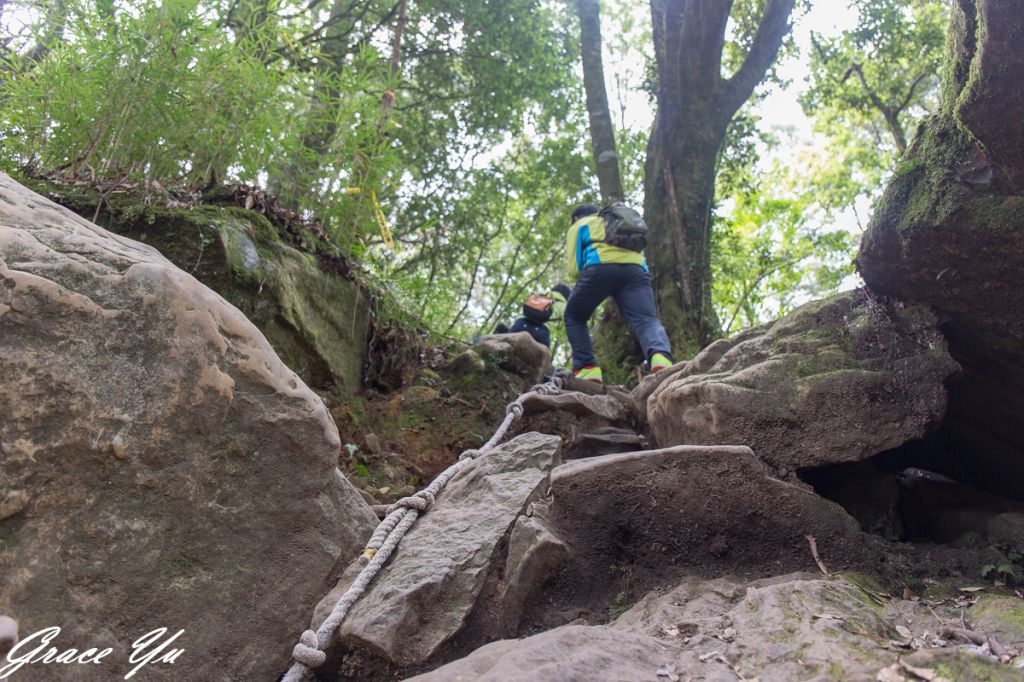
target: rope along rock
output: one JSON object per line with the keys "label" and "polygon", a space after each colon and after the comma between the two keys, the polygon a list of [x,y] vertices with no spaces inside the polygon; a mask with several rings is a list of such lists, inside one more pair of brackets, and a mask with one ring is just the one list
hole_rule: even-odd
{"label": "rope along rock", "polygon": [[503,440],[509,429],[524,413],[523,400],[534,395],[553,395],[561,390],[562,376],[557,372],[548,382],[533,387],[508,405],[504,419],[491,438],[481,448],[463,451],[456,463],[447,468],[425,489],[411,496],[400,499],[392,505],[372,535],[359,559],[363,567],[353,583],[337,602],[328,616],[316,631],[304,630],[292,653],[293,663],[281,682],[300,682],[309,678],[311,670],[322,665],[326,658],[324,649],[352,606],[364,592],[375,576],[386,563],[401,540],[419,516],[429,511],[438,495],[452,478],[471,465],[473,460],[485,454]]}

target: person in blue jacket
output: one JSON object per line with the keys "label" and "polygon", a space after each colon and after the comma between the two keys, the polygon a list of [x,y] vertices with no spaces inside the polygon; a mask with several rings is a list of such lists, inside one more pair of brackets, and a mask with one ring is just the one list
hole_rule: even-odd
{"label": "person in blue jacket", "polygon": [[653,288],[643,252],[605,243],[605,220],[597,206],[581,205],[574,210],[566,237],[566,268],[569,275],[576,280],[564,312],[566,332],[572,348],[572,367],[575,378],[603,383],[601,368],[597,364],[588,327],[589,320],[598,306],[609,296],[614,299],[640,345],[653,373],[672,366],[671,346],[666,332],[657,314]]}

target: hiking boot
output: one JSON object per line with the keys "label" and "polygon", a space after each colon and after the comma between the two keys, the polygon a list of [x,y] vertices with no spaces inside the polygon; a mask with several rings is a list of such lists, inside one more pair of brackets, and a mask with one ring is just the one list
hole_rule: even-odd
{"label": "hiking boot", "polygon": [[573,374],[574,378],[582,380],[591,381],[599,384],[603,384],[602,372],[599,366],[589,365],[578,370],[574,370]]}
{"label": "hiking boot", "polygon": [[666,355],[662,353],[654,353],[650,359],[650,370],[652,374],[661,371],[670,367],[673,365],[673,361]]}

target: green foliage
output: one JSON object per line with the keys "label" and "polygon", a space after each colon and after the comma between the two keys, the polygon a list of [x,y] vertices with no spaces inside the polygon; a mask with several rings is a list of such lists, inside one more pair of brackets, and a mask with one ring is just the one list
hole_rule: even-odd
{"label": "green foliage", "polygon": [[854,245],[853,237],[845,231],[829,231],[818,229],[820,216],[814,215],[814,206],[792,187],[792,182],[777,168],[771,175],[734,193],[732,207],[716,223],[713,247],[713,300],[726,335],[748,326],[756,325],[785,314],[809,299],[826,295],[837,290],[844,277],[853,271],[850,255]]}
{"label": "green foliage", "polygon": [[[198,184],[224,177],[254,184],[301,159],[318,155],[317,173],[307,179],[308,212],[353,214],[343,189],[360,170],[371,167],[375,177],[395,172],[394,162],[375,127],[357,124],[380,116],[380,56],[366,46],[339,68],[312,73],[274,56],[274,46],[295,45],[289,37],[303,28],[274,20],[232,31],[226,6],[210,6],[195,0],[145,0],[111,13],[88,0],[68,0],[66,10],[65,39],[54,42],[43,59],[35,60],[30,52],[8,55],[9,69],[4,85],[0,127],[5,167],[84,173],[103,178]],[[323,146],[314,147],[308,135],[310,128],[335,131]],[[346,231],[334,231],[339,245],[353,236],[351,216]]]}
{"label": "green foliage", "polygon": [[[405,260],[392,268],[392,278],[399,275],[409,284],[400,291],[404,305],[421,311],[429,325],[446,333],[465,337],[487,332],[498,322],[515,318],[524,298],[533,291],[547,291],[562,278],[563,240],[572,204],[584,201],[593,190],[588,155],[571,128],[538,143],[523,136],[491,166],[480,169],[466,168],[438,169],[438,174],[454,174],[448,192],[417,192],[409,195],[396,223],[402,226],[396,234]],[[384,253],[382,259],[398,255]]]}
{"label": "green foliage", "polygon": [[58,171],[101,178],[201,186],[218,179],[266,185],[291,208],[323,223],[336,249],[352,255],[386,286],[381,314],[389,320],[419,318],[438,331],[467,335],[509,314],[531,287],[548,288],[558,279],[555,253],[570,205],[588,190],[581,98],[573,67],[578,47],[566,29],[567,9],[537,0],[409,1],[399,62],[391,63],[397,3],[381,0],[335,0],[311,8],[293,0],[149,0],[110,3],[53,0],[37,13],[25,41],[7,36],[0,94],[0,157],[5,170]]}
{"label": "green foliage", "polygon": [[918,120],[936,108],[938,96],[938,74],[943,55],[944,36],[948,19],[947,3],[931,0],[859,0],[848,4],[857,10],[858,23],[854,28],[835,38],[811,37],[809,90],[800,100],[807,114],[814,119],[815,129],[827,137],[831,153],[826,163],[815,169],[817,193],[825,206],[840,211],[853,204],[858,195],[878,196],[884,176],[893,168],[896,159],[903,151]]}
{"label": "green foliage", "polygon": [[[408,2],[399,58],[392,64],[391,44],[398,26],[395,0],[153,0],[25,0],[26,31],[14,28],[7,2],[0,39],[0,165],[9,172],[32,171],[145,182],[147,187],[236,181],[266,186],[301,216],[322,221],[335,250],[351,255],[384,290],[375,313],[384,322],[468,339],[514,317],[530,291],[545,291],[562,278],[563,239],[571,207],[597,197],[587,139],[575,17],[569,5],[536,0],[420,0]],[[925,0],[863,1],[858,30],[835,41],[820,41],[814,55],[815,88],[804,103],[840,154],[814,171],[810,192],[778,173],[760,180],[753,170],[772,140],[747,108],[733,121],[719,163],[719,196],[727,198],[717,212],[714,295],[720,316],[732,330],[784,311],[803,298],[833,289],[849,268],[850,237],[843,232],[816,232],[811,226],[833,207],[848,205],[891,164],[891,144],[878,151],[879,114],[866,103],[855,77],[841,78],[853,58],[861,61],[867,79],[888,77],[884,97],[894,96],[919,67],[928,71],[903,113],[917,116],[931,104],[935,37],[944,12]],[[655,87],[649,12],[623,0],[607,0],[602,8],[612,109],[627,201],[640,205],[648,135],[647,121],[635,121],[635,98],[649,99]],[[735,72],[750,45],[767,0],[735,0],[723,62],[723,76]],[[556,358],[565,355],[564,331],[556,322],[552,327]]]}

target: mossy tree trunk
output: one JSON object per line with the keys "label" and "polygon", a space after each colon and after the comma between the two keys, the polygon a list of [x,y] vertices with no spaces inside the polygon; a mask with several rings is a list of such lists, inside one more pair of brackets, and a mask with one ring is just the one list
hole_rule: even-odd
{"label": "mossy tree trunk", "polygon": [[678,358],[691,356],[722,333],[711,300],[711,216],[717,160],[731,120],[769,70],[787,33],[794,0],[768,0],[749,51],[737,73],[726,79],[721,75],[726,28],[733,2],[725,0],[651,0],[651,4],[658,82],[656,122],[649,141],[645,174],[645,216],[651,231],[648,253],[660,310]]}

